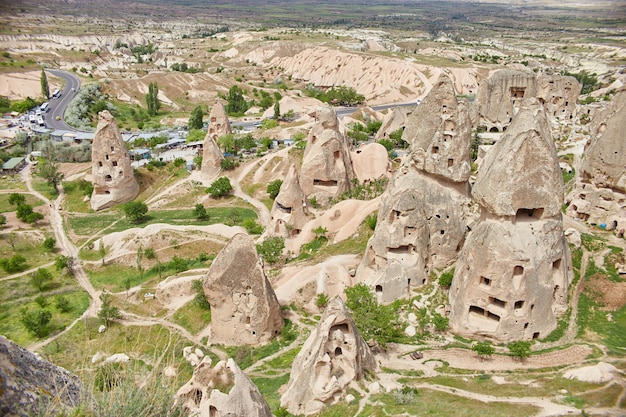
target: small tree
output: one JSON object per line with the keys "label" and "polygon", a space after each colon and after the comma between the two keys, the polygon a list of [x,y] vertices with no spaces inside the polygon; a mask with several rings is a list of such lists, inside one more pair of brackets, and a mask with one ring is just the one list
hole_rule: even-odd
{"label": "small tree", "polygon": [[194,109],[191,113],[188,124],[188,128],[190,131],[194,129],[202,129],[203,127],[203,118],[204,114],[202,109],[200,105],[194,108]]}
{"label": "small tree", "polygon": [[229,179],[226,177],[220,177],[210,185],[210,186],[207,190],[210,195],[215,198],[221,197],[226,195],[230,193],[233,189]]}
{"label": "small tree", "polygon": [[326,235],[328,232],[328,231],[325,227],[321,226],[318,227],[312,230],[316,237],[316,239],[326,239]]}
{"label": "small tree", "polygon": [[323,310],[328,304],[329,300],[328,296],[324,293],[318,293],[315,300],[315,305],[319,308],[317,309]]}
{"label": "small tree", "polygon": [[56,241],[55,239],[51,237],[48,237],[44,240],[43,245],[45,250],[49,252],[51,252],[55,249]]}
{"label": "small tree", "polygon": [[68,273],[73,274],[74,257],[68,256],[60,255],[62,256],[58,256],[55,260],[55,268],[59,271],[64,270],[62,269],[67,268]]}
{"label": "small tree", "polygon": [[16,252],[16,250],[17,234],[13,231],[9,233],[7,240],[13,251],[14,252]]}
{"label": "small tree", "polygon": [[5,225],[7,221],[6,216],[5,216],[1,214],[0,215],[0,228],[1,228]]}
{"label": "small tree", "polygon": [[18,206],[22,204],[25,204],[26,200],[26,196],[24,194],[16,193],[10,193],[9,196],[8,200],[9,204],[16,206]]}
{"label": "small tree", "polygon": [[257,251],[262,258],[270,264],[274,264],[278,262],[282,254],[282,252],[285,246],[284,239],[281,237],[274,236],[266,239],[261,243],[256,245]]}
{"label": "small tree", "polygon": [[203,204],[199,203],[195,205],[193,212],[194,218],[195,216],[197,220],[205,220],[209,219],[209,215],[206,209]]}
{"label": "small tree", "polygon": [[210,310],[211,307],[205,295],[203,285],[203,281],[199,279],[192,281],[192,288],[196,294],[194,298],[194,303],[199,307],[206,310]]}
{"label": "small tree", "polygon": [[39,176],[45,179],[49,186],[53,188],[56,193],[57,187],[60,184],[64,177],[63,173],[59,171],[59,165],[52,160],[48,160],[39,167]]}
{"label": "small tree", "polygon": [[274,109],[273,107],[274,113],[274,120],[279,120],[280,118],[280,104],[277,100],[274,104]]}
{"label": "small tree", "polygon": [[432,320],[436,330],[439,331],[444,331],[448,329],[449,325],[449,319],[437,313],[435,313]]}
{"label": "small tree", "polygon": [[20,272],[24,270],[26,266],[26,258],[19,254],[15,254],[9,258],[4,258],[0,259],[0,266],[8,273],[13,273]]}
{"label": "small tree", "polygon": [[47,325],[51,322],[52,315],[50,311],[46,309],[32,310],[22,309],[21,314],[20,321],[29,332],[37,336],[35,337],[41,338],[47,335],[49,330]]}
{"label": "small tree", "polygon": [[100,239],[99,244],[98,251],[101,258],[102,265],[104,266],[105,264],[105,258],[107,251],[102,239]]}
{"label": "small tree", "polygon": [[516,341],[508,344],[507,347],[511,355],[512,356],[519,359],[521,361],[525,360],[530,354],[531,341]]}
{"label": "small tree", "polygon": [[448,288],[450,287],[453,279],[454,274],[454,270],[450,270],[445,272],[441,274],[438,281],[440,286]]}
{"label": "small tree", "polygon": [[472,351],[476,352],[480,359],[484,360],[493,355],[495,351],[495,349],[489,342],[483,341],[484,342],[479,342],[475,344],[472,348]]}
{"label": "small tree", "polygon": [[105,327],[109,327],[110,321],[121,318],[121,314],[118,308],[112,305],[111,304],[111,294],[103,292],[100,296],[102,303],[102,309],[98,312],[98,316],[102,321],[103,319]]}
{"label": "small tree", "polygon": [[266,190],[269,195],[269,197],[273,200],[276,198],[280,191],[281,185],[282,187],[283,180],[279,179],[278,179],[271,181],[267,186]]}
{"label": "small tree", "polygon": [[127,218],[133,222],[138,222],[143,219],[146,215],[148,211],[148,207],[144,202],[138,201],[132,201],[124,205],[124,211]]}
{"label": "small tree", "polygon": [[45,217],[42,214],[34,211],[31,205],[27,204],[20,204],[16,210],[16,217],[21,220],[29,224],[33,224]]}
{"label": "small tree", "polygon": [[154,116],[157,114],[161,104],[158,98],[158,86],[156,82],[150,82],[148,88],[148,93],[145,98],[149,115]]}
{"label": "small tree", "polygon": [[59,295],[55,297],[55,306],[60,312],[64,313],[68,313],[72,311],[72,306],[70,302],[66,297],[62,295]]}
{"label": "small tree", "polygon": [[49,86],[47,76],[43,68],[42,67],[41,73],[40,80],[42,96],[43,96],[47,99],[49,99],[50,95]]}
{"label": "small tree", "polygon": [[30,282],[36,289],[42,292],[50,282],[52,282],[53,278],[52,274],[48,270],[44,268],[38,268],[35,272],[31,273],[31,277]]}

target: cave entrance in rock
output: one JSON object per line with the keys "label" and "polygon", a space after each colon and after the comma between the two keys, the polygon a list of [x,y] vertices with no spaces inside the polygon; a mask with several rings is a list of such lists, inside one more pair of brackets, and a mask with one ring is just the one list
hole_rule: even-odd
{"label": "cave entrance in rock", "polygon": [[375,292],[377,293],[381,293],[383,292],[383,288],[382,285],[376,285],[375,288]]}
{"label": "cave entrance in rock", "polygon": [[342,355],[342,351],[341,347],[336,347],[334,353],[335,357],[340,356]]}

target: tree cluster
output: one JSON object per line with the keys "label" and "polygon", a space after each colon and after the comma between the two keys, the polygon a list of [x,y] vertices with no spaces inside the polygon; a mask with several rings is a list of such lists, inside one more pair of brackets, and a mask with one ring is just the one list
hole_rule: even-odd
{"label": "tree cluster", "polygon": [[311,88],[307,88],[306,93],[308,96],[316,98],[321,101],[333,105],[352,106],[360,104],[364,102],[365,98],[362,94],[358,94],[354,88],[343,86],[333,87],[324,91],[313,87]]}
{"label": "tree cluster", "polygon": [[161,106],[160,100],[158,98],[158,86],[156,82],[150,82],[148,88],[148,92],[145,97],[146,105],[147,103],[147,108],[149,115],[154,116],[157,114]]}

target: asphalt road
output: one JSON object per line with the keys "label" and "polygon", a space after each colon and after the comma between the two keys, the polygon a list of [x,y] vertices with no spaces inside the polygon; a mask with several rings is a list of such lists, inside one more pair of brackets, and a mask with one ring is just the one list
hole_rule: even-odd
{"label": "asphalt road", "polygon": [[[65,123],[63,119],[63,114],[67,106],[78,90],[80,86],[80,79],[75,75],[69,72],[52,69],[46,69],[47,72],[57,77],[62,78],[65,82],[64,88],[62,89],[58,98],[50,98],[49,103],[49,108],[45,115],[45,123],[47,128],[55,130],[76,130]],[[56,120],[57,116],[58,116],[60,120]]]}

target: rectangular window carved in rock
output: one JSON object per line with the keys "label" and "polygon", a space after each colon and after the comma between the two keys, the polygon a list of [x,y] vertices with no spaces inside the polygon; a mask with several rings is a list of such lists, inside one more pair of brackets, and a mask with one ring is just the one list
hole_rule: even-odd
{"label": "rectangular window carved in rock", "polygon": [[491,286],[491,282],[492,280],[486,277],[482,276],[480,278],[480,284],[483,285],[487,286]]}

